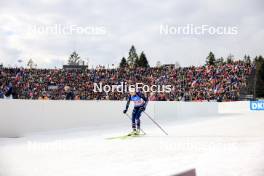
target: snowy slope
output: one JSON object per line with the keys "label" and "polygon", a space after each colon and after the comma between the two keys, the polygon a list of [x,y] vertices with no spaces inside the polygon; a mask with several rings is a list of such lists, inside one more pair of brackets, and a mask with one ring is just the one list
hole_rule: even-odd
{"label": "snowy slope", "polygon": [[168,123],[162,121],[162,125],[168,132],[170,136],[165,136],[161,131],[151,124],[143,126],[148,135],[144,137],[134,138],[123,140],[118,139],[112,140],[107,140],[104,138],[125,134],[129,130],[123,125],[110,130],[95,129],[79,129],[64,131],[45,133],[19,138],[6,138],[0,139],[0,176],[59,176],[118,175],[134,176],[143,175],[154,175],[161,176],[172,175],[190,169],[195,168],[198,176],[238,176],[264,176],[264,119],[263,112],[257,112],[255,113],[246,113],[238,115],[228,115],[206,118],[199,118],[192,120],[178,120]]}

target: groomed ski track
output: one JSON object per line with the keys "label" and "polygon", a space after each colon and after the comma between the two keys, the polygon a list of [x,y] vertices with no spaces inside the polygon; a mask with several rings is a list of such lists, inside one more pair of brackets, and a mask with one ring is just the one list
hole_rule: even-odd
{"label": "groomed ski track", "polygon": [[169,135],[165,135],[153,124],[149,122],[146,116],[142,116],[142,127],[148,135],[136,138],[107,140],[105,138],[123,135],[129,132],[130,125],[126,118],[122,119],[120,123],[116,122],[113,126],[105,124],[99,124],[93,127],[83,127],[39,132],[25,135],[19,138],[0,138],[0,176],[91,176],[103,175],[150,176],[161,176],[174,175],[194,168],[197,176],[264,176],[264,117],[263,112],[249,112],[246,102],[223,103],[218,109],[219,114],[206,116],[192,115],[188,118],[163,119],[156,114],[155,119],[168,131]]}

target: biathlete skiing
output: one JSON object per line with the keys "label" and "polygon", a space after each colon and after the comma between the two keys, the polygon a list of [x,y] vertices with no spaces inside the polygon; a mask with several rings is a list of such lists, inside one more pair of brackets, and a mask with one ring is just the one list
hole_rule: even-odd
{"label": "biathlete skiing", "polygon": [[126,107],[123,113],[126,114],[130,104],[130,101],[133,101],[134,103],[134,107],[132,113],[132,132],[128,134],[129,136],[134,135],[139,135],[140,133],[140,117],[142,112],[145,111],[148,101],[148,99],[143,93],[135,91],[137,90],[135,89],[130,89],[129,91],[129,95],[127,101]]}

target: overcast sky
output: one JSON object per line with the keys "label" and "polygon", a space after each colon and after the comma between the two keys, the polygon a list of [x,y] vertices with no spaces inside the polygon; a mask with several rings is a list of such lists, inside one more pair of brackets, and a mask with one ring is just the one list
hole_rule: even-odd
{"label": "overcast sky", "polygon": [[[128,51],[132,44],[136,47],[138,53],[144,51],[151,65],[155,65],[157,61],[161,61],[162,64],[179,62],[182,66],[203,64],[206,56],[208,55],[209,51],[213,51],[217,57],[227,57],[231,52],[236,58],[240,58],[247,54],[254,57],[263,53],[264,49],[263,41],[264,37],[264,0],[258,0],[171,0],[62,0],[0,0],[0,62],[7,66],[20,65],[17,60],[23,60],[25,65],[27,59],[31,58],[37,63],[39,67],[60,67],[75,49],[81,57],[89,60],[90,64],[97,65],[118,64],[120,60],[123,56],[127,57]],[[161,26],[167,26],[171,29],[181,26],[185,27],[189,24],[196,26],[206,25],[210,27],[233,27],[237,30],[235,34],[230,34],[212,35],[207,33],[196,35],[189,35],[181,33],[170,33],[166,35],[160,32]],[[36,30],[55,26],[60,25],[67,29],[75,27],[94,29],[94,32],[82,33],[73,32],[65,34]]]}

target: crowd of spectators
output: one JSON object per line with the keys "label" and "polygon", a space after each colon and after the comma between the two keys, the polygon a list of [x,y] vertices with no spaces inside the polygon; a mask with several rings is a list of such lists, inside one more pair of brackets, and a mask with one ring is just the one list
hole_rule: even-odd
{"label": "crowd of spectators", "polygon": [[[94,83],[101,83],[105,85],[117,85],[124,81],[128,84],[143,83],[146,85],[173,85],[172,91],[168,93],[154,93],[152,92],[146,93],[151,101],[234,101],[238,100],[241,88],[246,85],[246,81],[252,70],[252,65],[246,63],[242,61],[234,61],[236,62],[222,64],[215,66],[207,65],[196,67],[182,67],[178,68],[166,67],[136,68],[129,68],[107,69],[101,68],[97,69],[77,70],[51,69],[36,69],[14,68],[0,68],[0,98],[6,98],[11,97],[19,99],[52,99],[57,100],[66,99],[68,88],[75,95],[73,99],[88,100],[123,100],[127,97],[127,93],[121,93],[116,91],[107,93],[105,92],[94,92]],[[67,85],[67,90],[64,89]]]}

